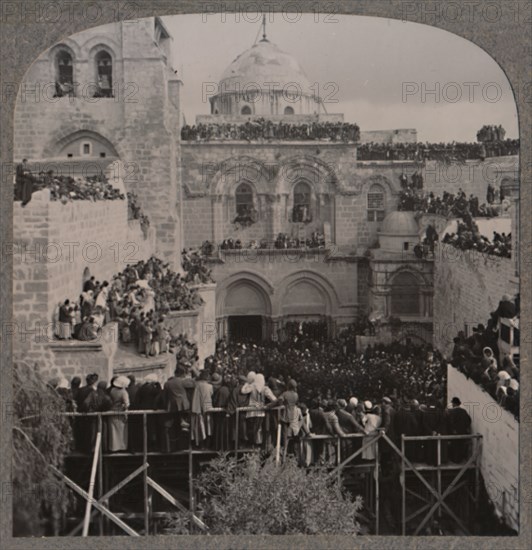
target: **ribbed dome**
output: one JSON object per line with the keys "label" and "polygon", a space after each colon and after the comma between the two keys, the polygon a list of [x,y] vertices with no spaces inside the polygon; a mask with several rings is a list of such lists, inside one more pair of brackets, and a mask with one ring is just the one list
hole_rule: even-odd
{"label": "ribbed dome", "polygon": [[399,235],[403,236],[408,235],[418,235],[418,225],[413,212],[403,211],[394,211],[387,215],[383,222],[383,224],[380,233],[383,234]]}
{"label": "ribbed dome", "polygon": [[[270,87],[279,90],[290,83],[297,83],[301,88],[303,94],[311,94],[309,81],[297,61],[292,57],[267,40],[261,40],[249,49],[240,54],[229,66],[224,72],[220,81],[220,89],[221,93],[232,91],[241,91],[247,84],[256,83],[263,91],[268,88],[266,83],[280,83]],[[297,87],[288,87],[287,92],[297,92]],[[247,91],[251,91],[250,85]]]}

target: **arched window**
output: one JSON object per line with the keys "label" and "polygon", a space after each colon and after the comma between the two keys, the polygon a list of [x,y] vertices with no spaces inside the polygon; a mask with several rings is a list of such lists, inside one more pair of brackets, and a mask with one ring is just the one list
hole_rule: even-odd
{"label": "arched window", "polygon": [[292,115],[294,114],[294,110],[293,107],[289,106],[287,106],[286,108],[285,106],[284,113],[286,115]]}
{"label": "arched window", "polygon": [[393,278],[391,288],[391,314],[401,316],[416,316],[420,315],[420,292],[418,280],[413,274],[407,272],[403,272],[398,274]]}
{"label": "arched window", "polygon": [[65,50],[60,50],[57,54],[55,59],[56,67],[56,92],[54,97],[73,96],[74,94],[74,90],[73,59],[71,54]]}
{"label": "arched window", "polygon": [[384,220],[385,214],[385,197],[383,188],[379,185],[375,184],[369,190],[367,196],[367,217],[368,221],[380,221]]}
{"label": "arched window", "polygon": [[241,114],[244,115],[251,115],[252,113],[251,109],[250,107],[246,105],[241,110]]}
{"label": "arched window", "polygon": [[311,188],[306,182],[298,182],[294,188],[293,195],[293,202],[294,202],[292,218],[293,222],[309,222],[312,220],[311,209]]}
{"label": "arched window", "polygon": [[235,192],[236,212],[238,216],[247,215],[252,208],[253,210],[253,194],[251,186],[246,183],[241,183],[237,188]]}
{"label": "arched window", "polygon": [[97,53],[95,57],[97,80],[97,90],[94,97],[113,97],[112,89],[113,85],[113,67],[111,55],[106,50],[102,50]]}

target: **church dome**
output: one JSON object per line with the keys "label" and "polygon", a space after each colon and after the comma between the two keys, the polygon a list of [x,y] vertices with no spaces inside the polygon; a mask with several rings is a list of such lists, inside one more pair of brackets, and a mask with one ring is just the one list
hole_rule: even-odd
{"label": "church dome", "polygon": [[383,222],[383,223],[380,233],[385,234],[406,236],[407,235],[418,235],[418,225],[413,212],[403,211],[394,211],[387,215]]}
{"label": "church dome", "polygon": [[[311,95],[310,84],[303,70],[295,59],[270,41],[263,39],[241,54],[232,62],[224,72],[220,81],[220,93],[243,90],[247,85],[249,92],[252,88],[251,84],[256,83],[264,92],[268,90],[268,83],[280,83],[270,86],[274,89],[282,89],[291,83],[296,83],[300,88],[302,94]],[[293,86],[286,91],[298,93],[297,87]]]}

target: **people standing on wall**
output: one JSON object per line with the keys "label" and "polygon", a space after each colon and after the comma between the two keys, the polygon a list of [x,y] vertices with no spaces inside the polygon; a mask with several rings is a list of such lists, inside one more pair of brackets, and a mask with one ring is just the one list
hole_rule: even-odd
{"label": "people standing on wall", "polygon": [[16,166],[16,179],[15,200],[20,200],[23,207],[30,202],[33,191],[33,183],[34,179],[32,175],[26,158],[24,158],[21,163]]}
{"label": "people standing on wall", "polygon": [[72,329],[70,309],[70,302],[67,298],[59,308],[59,312],[57,332],[56,334],[59,339],[72,339]]}
{"label": "people standing on wall", "polygon": [[486,199],[489,205],[491,205],[494,203],[495,199],[495,190],[493,186],[489,182],[487,189]]}

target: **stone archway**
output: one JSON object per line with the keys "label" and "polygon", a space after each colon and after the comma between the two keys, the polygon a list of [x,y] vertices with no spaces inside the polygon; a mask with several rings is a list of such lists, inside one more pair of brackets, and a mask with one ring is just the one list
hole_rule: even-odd
{"label": "stone archway", "polygon": [[220,336],[239,341],[259,341],[269,339],[271,332],[271,318],[272,308],[270,296],[273,291],[270,285],[259,276],[247,272],[236,274],[224,283],[217,293],[217,310],[218,332]]}

